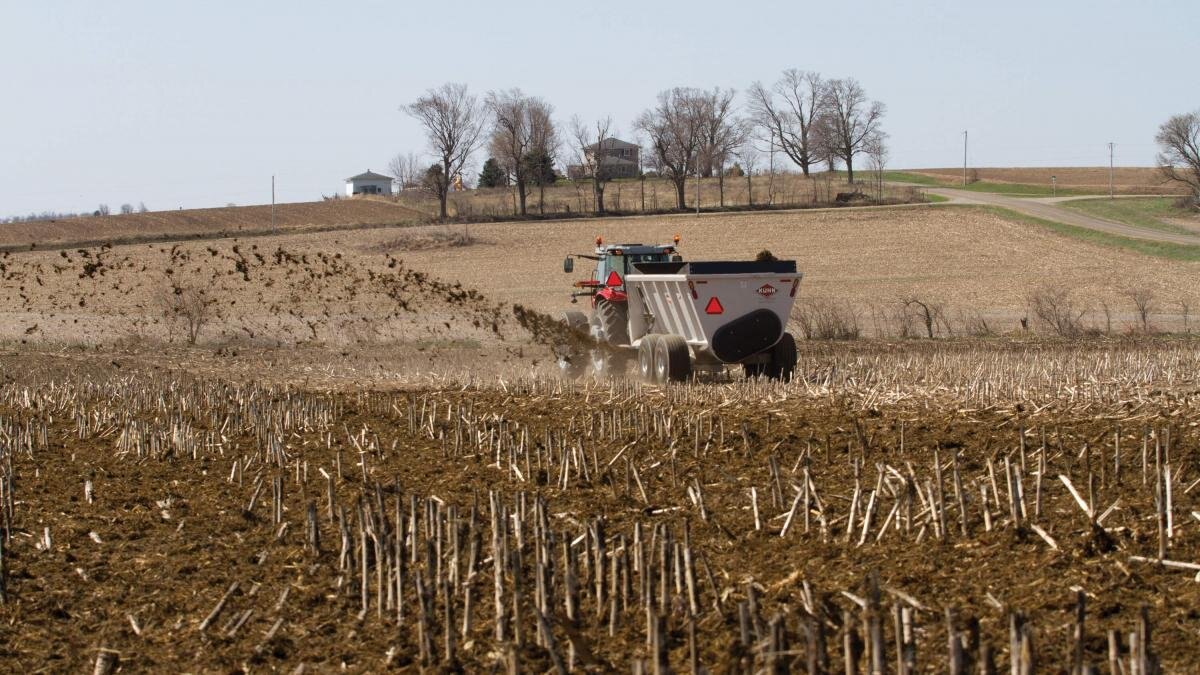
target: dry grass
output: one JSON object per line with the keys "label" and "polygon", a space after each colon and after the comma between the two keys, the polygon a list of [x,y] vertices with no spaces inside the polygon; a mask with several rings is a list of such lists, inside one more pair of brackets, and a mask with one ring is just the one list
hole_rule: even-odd
{"label": "dry grass", "polygon": [[[811,179],[798,174],[759,175],[752,178],[753,203],[760,206],[765,204],[806,206],[832,204],[837,194],[860,189],[869,196],[878,197],[869,183],[870,172],[860,172],[855,175],[862,184],[856,187],[846,184],[842,175],[815,174]],[[666,179],[648,179],[644,182],[637,180],[610,181],[605,192],[605,206],[608,211],[630,213],[671,211],[677,206],[674,186]],[[492,188],[450,194],[451,216],[462,217],[503,217],[516,213],[515,188]],[[564,215],[593,212],[594,208],[591,183],[562,181],[545,191],[544,208],[539,208],[539,194],[535,187],[527,199],[527,212]],[[722,202],[720,183],[717,178],[701,179],[701,208],[744,207],[750,203],[751,188],[744,177],[727,177],[724,182],[724,198]],[[430,194],[412,191],[396,197],[399,203],[431,215],[437,213],[437,202]],[[885,202],[924,201],[920,188],[885,186],[883,196]],[[687,182],[687,207],[695,208],[695,180]]]}
{"label": "dry grass", "polygon": [[[1109,184],[1109,167],[1039,167],[1035,168],[982,168],[972,169],[972,176],[982,181],[1004,183],[1050,185],[1052,175],[1058,187],[1091,188],[1105,192]],[[1151,167],[1118,167],[1113,170],[1113,180],[1115,191],[1121,194],[1174,194],[1187,192],[1163,179],[1158,169]],[[907,172],[940,178],[953,183],[961,180],[962,168],[946,168],[912,169]]]}

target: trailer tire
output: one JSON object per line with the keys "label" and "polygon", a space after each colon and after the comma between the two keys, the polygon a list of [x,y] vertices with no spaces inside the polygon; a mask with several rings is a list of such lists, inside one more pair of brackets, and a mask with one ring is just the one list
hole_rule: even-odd
{"label": "trailer tire", "polygon": [[790,381],[793,377],[798,357],[795,339],[790,333],[785,332],[781,338],[770,350],[771,360],[766,372],[771,379]]}
{"label": "trailer tire", "polygon": [[686,342],[681,337],[674,335],[664,335],[658,339],[654,351],[655,381],[661,384],[670,381],[678,382],[685,381],[690,378],[692,369],[690,353]]}
{"label": "trailer tire", "polygon": [[626,305],[599,298],[596,302],[594,316],[601,333],[601,339],[608,344],[619,346],[629,345],[630,341],[628,330],[628,317]]}
{"label": "trailer tire", "polygon": [[748,363],[743,365],[744,374],[747,379],[753,379],[763,374],[767,364],[755,363]]}
{"label": "trailer tire", "polygon": [[656,369],[655,364],[655,356],[657,344],[661,336],[654,334],[647,334],[641,340],[638,346],[638,374],[641,379],[646,382],[654,382]]}

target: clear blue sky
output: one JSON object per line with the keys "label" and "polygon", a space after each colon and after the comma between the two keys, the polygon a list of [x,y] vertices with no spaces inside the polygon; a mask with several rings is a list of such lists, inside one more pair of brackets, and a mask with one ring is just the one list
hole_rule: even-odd
{"label": "clear blue sky", "polygon": [[1199,108],[1200,3],[1195,0],[1025,2],[709,2],[458,2],[162,1],[2,1],[0,12],[0,215],[144,202],[152,209],[269,202],[270,175],[277,174],[279,201],[307,201],[341,190],[344,178],[370,168],[380,172],[398,151],[424,149],[421,131],[397,108],[433,85],[460,80],[476,92],[516,86],[553,102],[560,120],[609,114],[625,133],[659,90],[673,86],[744,88],[792,66],[859,80],[870,95],[886,103],[894,168],[961,165],[962,130],[970,131],[970,164],[977,166],[1073,166],[1106,164],[1108,141],[1117,142],[1117,165],[1151,165],[1155,127],[1170,115]]}

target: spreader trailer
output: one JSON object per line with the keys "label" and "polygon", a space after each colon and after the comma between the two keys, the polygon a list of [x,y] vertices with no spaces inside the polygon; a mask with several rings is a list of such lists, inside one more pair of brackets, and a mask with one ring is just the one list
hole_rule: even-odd
{"label": "spreader trailer", "polygon": [[[673,245],[645,246],[638,244],[605,245],[598,239],[596,255],[579,255],[598,262],[591,279],[574,284],[585,291],[574,294],[592,297],[592,317],[576,311],[563,314],[569,326],[589,334],[593,343],[586,360],[582,354],[559,359],[565,373],[578,376],[589,366],[599,376],[623,373],[628,362],[636,357],[638,375],[649,382],[686,381],[695,372],[720,372],[728,365],[741,365],[747,376],[765,376],[776,379],[790,379],[796,364],[796,343],[785,329],[803,275],[792,260],[717,261],[683,261]],[[569,257],[563,269],[571,272],[574,263]]]}

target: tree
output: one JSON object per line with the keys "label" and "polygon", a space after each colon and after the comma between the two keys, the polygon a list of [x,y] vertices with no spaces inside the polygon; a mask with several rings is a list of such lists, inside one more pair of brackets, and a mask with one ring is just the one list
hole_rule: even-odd
{"label": "tree", "polygon": [[414,188],[420,187],[425,169],[422,165],[421,160],[414,152],[399,153],[388,162],[388,169],[401,191]]}
{"label": "tree", "polygon": [[438,88],[428,90],[426,94],[410,104],[403,106],[401,110],[417,120],[424,127],[431,150],[439,158],[443,179],[436,183],[436,192],[439,202],[439,216],[444,219],[448,216],[447,205],[450,180],[461,172],[473,151],[478,148],[483,134],[484,117],[476,97],[469,94],[465,84],[447,83]]}
{"label": "tree", "polygon": [[1155,139],[1160,149],[1157,159],[1159,169],[1167,179],[1187,185],[1192,193],[1193,205],[1200,206],[1200,110],[1190,113],[1172,116],[1168,121],[1161,125]]}
{"label": "tree", "polygon": [[867,155],[869,166],[875,179],[875,184],[878,200],[883,201],[883,182],[884,172],[889,156],[889,152],[886,142],[887,134],[880,131],[868,139],[864,146],[864,150]]}
{"label": "tree", "polygon": [[128,203],[125,203],[120,206],[120,213],[124,215],[130,214],[134,213],[134,208],[132,204]]}
{"label": "tree", "polygon": [[699,165],[703,176],[710,177],[715,172],[718,177],[720,205],[724,207],[724,188],[725,166],[737,148],[744,144],[748,136],[748,125],[734,114],[734,91],[717,88],[710,92],[704,93],[700,112],[701,116],[700,125],[701,140]]}
{"label": "tree", "polygon": [[501,92],[490,92],[487,97],[487,105],[493,116],[493,126],[489,149],[516,185],[519,204],[519,214],[525,215],[529,181],[523,159],[532,152],[542,152],[551,153],[557,145],[557,133],[552,119],[553,107],[542,99],[526,95],[519,88]]}
{"label": "tree", "polygon": [[144,213],[148,212],[148,209],[144,203],[145,202],[139,202],[138,211],[140,213]]}
{"label": "tree", "polygon": [[789,68],[769,89],[756,81],[748,91],[750,112],[756,124],[767,130],[776,145],[795,163],[799,166],[806,177],[810,175],[810,167],[818,163],[820,159],[815,147],[814,126],[820,114],[824,100],[825,82],[818,73]]}
{"label": "tree", "polygon": [[702,128],[706,96],[700,91],[689,88],[676,88],[659,93],[656,107],[646,111],[638,118],[637,127],[649,136],[652,153],[650,165],[669,180],[675,185],[678,209],[686,208],[685,186],[687,177],[696,171],[697,161],[702,142]]}
{"label": "tree", "polygon": [[420,184],[421,188],[433,194],[438,195],[446,194],[450,187],[448,179],[443,169],[441,164],[433,164],[424,171],[422,175]]}
{"label": "tree", "polygon": [[554,158],[550,151],[544,148],[529,152],[521,159],[528,182],[538,187],[539,193],[539,213],[544,213],[544,190],[546,186],[555,184],[558,177],[554,169]]}
{"label": "tree", "polygon": [[483,188],[490,188],[505,187],[509,184],[508,175],[501,167],[499,163],[495,158],[489,157],[484,164],[481,173],[479,174],[478,187]]}
{"label": "tree", "polygon": [[108,216],[110,213],[109,205],[105,204],[100,204],[96,211],[94,215],[104,216]]}
{"label": "tree", "polygon": [[582,122],[576,115],[572,120],[572,134],[580,164],[591,179],[596,213],[605,213],[604,192],[607,184],[612,178],[612,165],[604,160],[608,157],[603,152],[604,142],[610,138],[611,117],[606,117],[596,122],[594,136],[590,127]]}
{"label": "tree", "polygon": [[853,158],[864,151],[867,142],[878,132],[886,107],[878,101],[869,101],[864,91],[857,81],[849,78],[831,80],[825,84],[815,131],[820,135],[820,142],[824,144],[830,157],[846,163],[848,182],[853,183]]}
{"label": "tree", "polygon": [[761,155],[760,151],[751,139],[747,137],[747,140],[736,150],[735,155],[744,170],[747,185],[748,203],[750,206],[754,206],[752,177],[754,172],[755,167],[760,159]]}

